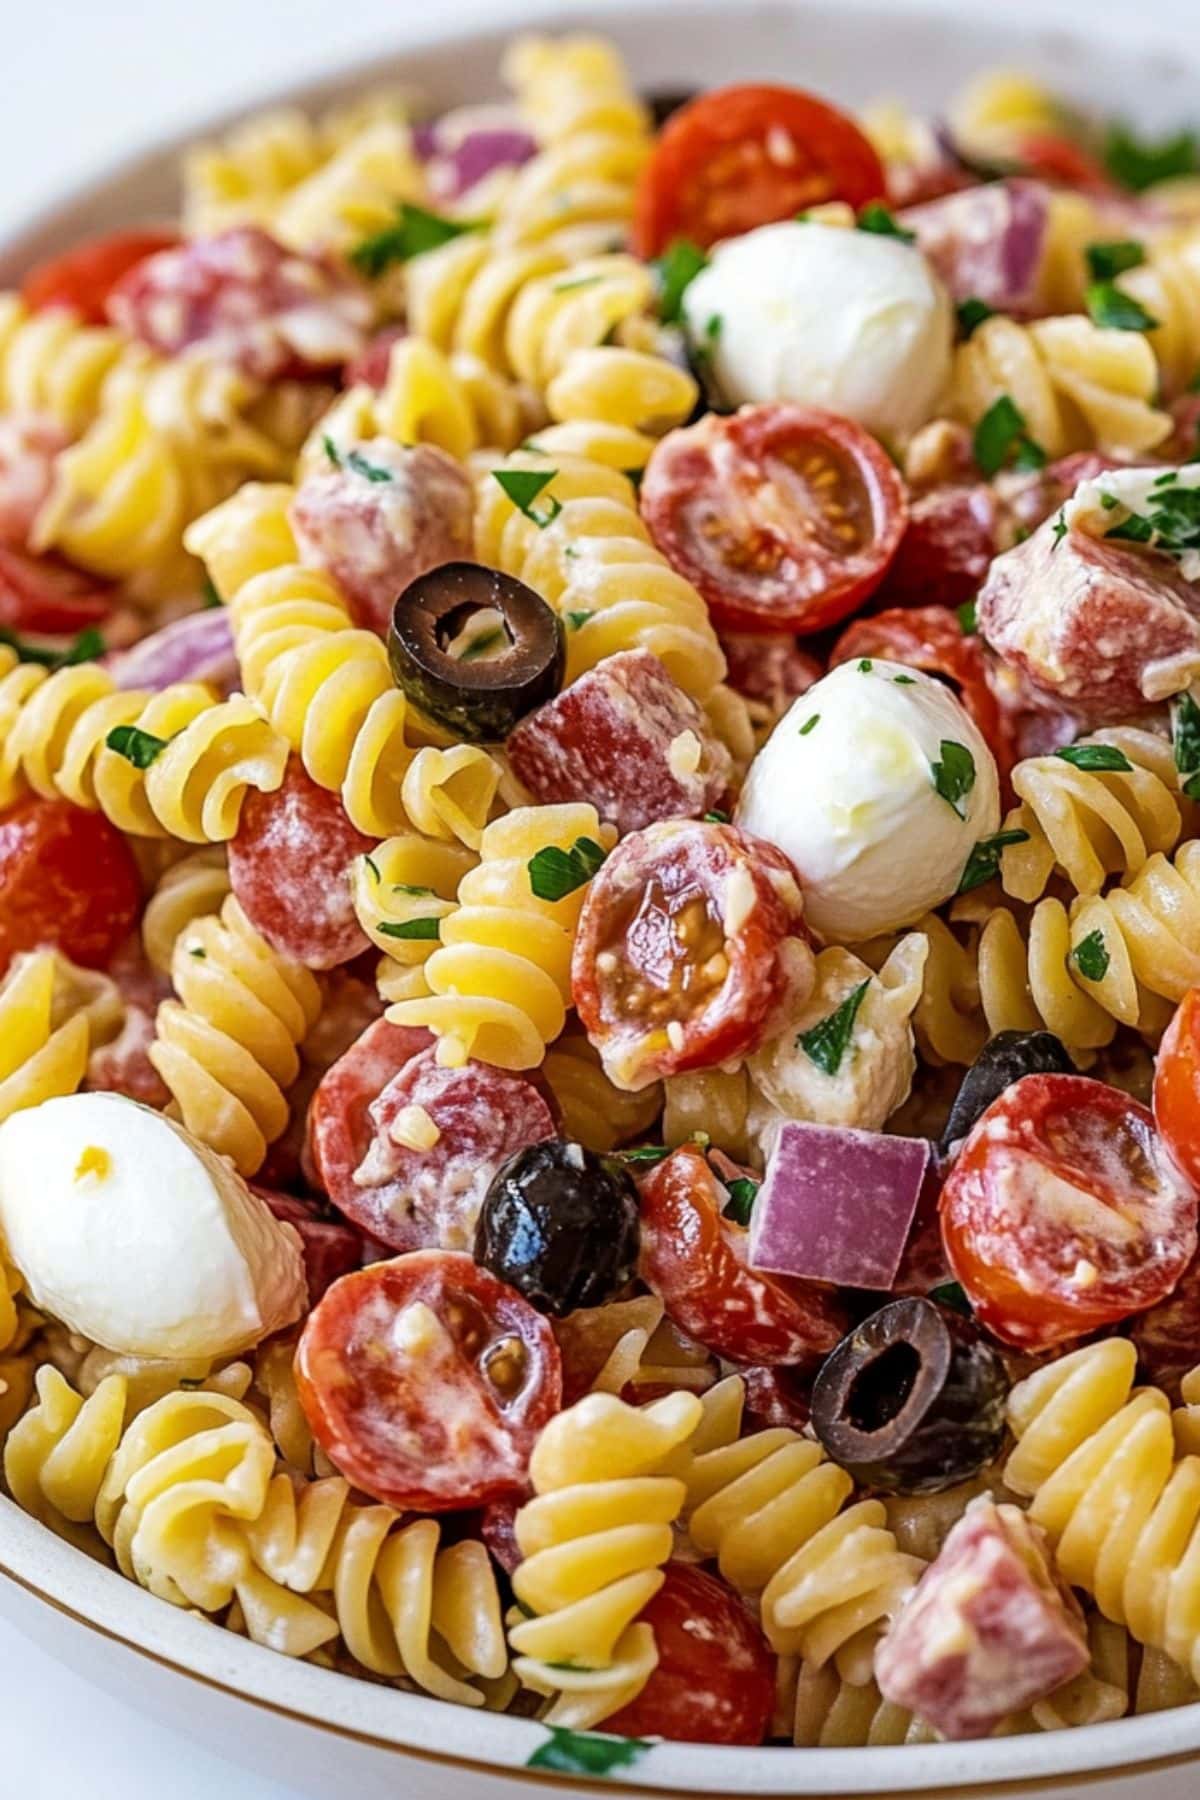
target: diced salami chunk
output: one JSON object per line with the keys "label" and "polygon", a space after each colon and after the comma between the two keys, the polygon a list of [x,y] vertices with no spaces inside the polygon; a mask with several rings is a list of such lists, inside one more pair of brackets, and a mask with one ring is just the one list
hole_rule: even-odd
{"label": "diced salami chunk", "polygon": [[999,656],[1025,673],[1032,684],[1092,725],[1116,721],[1188,686],[1200,669],[1200,587],[1185,580],[1178,566],[1163,553],[1134,544],[1115,542],[1048,520],[1030,538],[996,559],[978,599],[978,620],[982,633]]}
{"label": "diced salami chunk", "polygon": [[673,820],[625,837],[594,879],[583,908],[573,956],[572,985],[580,1017],[613,1082],[633,1092],[663,1077],[738,1059],[754,1050],[793,1004],[801,1004],[814,983],[814,961],[802,921],[803,899],[792,865],[779,849],[730,825]]}
{"label": "diced salami chunk", "polygon": [[314,783],[296,756],[291,758],[282,786],[272,794],[248,794],[237,833],[229,846],[229,870],[232,889],[251,923],[277,951],[314,969],[328,969],[351,960],[369,946],[354,910],[349,870],[351,861],[374,846],[350,824],[339,797]]}
{"label": "diced salami chunk", "polygon": [[957,302],[977,298],[999,312],[1026,316],[1037,311],[1039,278],[1046,248],[1050,199],[1040,183],[1015,179],[975,186],[905,210],[901,216],[904,226],[917,234],[917,242]]}
{"label": "diced salami chunk", "polygon": [[382,438],[334,452],[337,462],[308,476],[299,486],[291,510],[291,521],[304,560],[333,577],[359,625],[385,637],[396,599],[415,579],[440,565],[470,556],[473,533],[473,493],[468,473],[445,452],[432,445],[400,446]]}
{"label": "diced salami chunk", "polygon": [[150,1061],[148,1052],[155,1038],[155,1013],[141,1006],[133,1005],[127,1008],[120,1032],[113,1040],[94,1049],[88,1059],[86,1087],[91,1090],[122,1094],[144,1105],[161,1108],[169,1104],[170,1094],[159,1074]]}
{"label": "diced salami chunk", "polygon": [[288,251],[260,228],[245,226],[164,250],[138,263],[110,292],[106,309],[113,324],[168,356],[202,347],[205,355],[240,367],[248,376],[266,381],[288,374],[341,365],[360,352],[372,321],[373,303],[355,282],[318,259]]}
{"label": "diced salami chunk", "polygon": [[787,711],[793,700],[806,692],[826,672],[818,658],[801,648],[796,640],[780,634],[731,632],[721,634],[721,644],[727,660],[727,684],[743,697],[764,707],[770,721],[775,722]]}
{"label": "diced salami chunk", "polygon": [[1018,1509],[981,1496],[970,1504],[878,1648],[875,1663],[877,1681],[886,1699],[911,1711],[948,1740],[986,1737],[1004,1717],[1031,1705],[1082,1671],[1090,1661],[1082,1612],[1067,1586],[1054,1576],[1043,1532]]}
{"label": "diced salami chunk", "polygon": [[0,547],[0,627],[23,634],[72,636],[103,623],[112,612],[116,592],[101,581],[49,556],[29,556],[16,549]]}
{"label": "diced salami chunk", "polygon": [[380,1021],[324,1076],[310,1109],[310,1133],[315,1164],[330,1200],[357,1226],[394,1250],[470,1247],[487,1187],[503,1162],[518,1150],[556,1134],[556,1122],[546,1098],[530,1079],[473,1062],[453,1070],[439,1067],[427,1033],[407,1030]]}
{"label": "diced salami chunk", "polygon": [[699,817],[727,797],[733,768],[729,751],[711,732],[696,702],[681,689],[658,658],[645,649],[611,655],[518,725],[506,744],[513,770],[538,801],[551,803],[587,800],[624,835],[668,817]]}
{"label": "diced salami chunk", "polygon": [[252,1183],[252,1190],[267,1204],[275,1218],[294,1226],[301,1237],[304,1257],[310,1306],[315,1306],[332,1283],[361,1265],[363,1246],[361,1235],[345,1223],[323,1216],[319,1204]]}
{"label": "diced salami chunk", "polygon": [[884,582],[883,597],[890,604],[959,606],[977,593],[999,548],[1000,507],[994,490],[984,483],[938,487],[910,501],[909,523],[895,560]]}

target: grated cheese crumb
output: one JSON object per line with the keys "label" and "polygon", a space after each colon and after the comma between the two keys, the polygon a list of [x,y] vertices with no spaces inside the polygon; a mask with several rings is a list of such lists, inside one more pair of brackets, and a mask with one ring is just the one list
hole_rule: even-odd
{"label": "grated cheese crumb", "polygon": [[731,873],[726,884],[723,926],[725,938],[733,938],[739,933],[753,912],[757,901],[757,892],[753,878],[745,864],[739,863]]}
{"label": "grated cheese crumb", "polygon": [[668,752],[668,766],[673,777],[681,782],[698,770],[701,761],[702,749],[700,739],[692,729],[685,729],[672,740]]}
{"label": "grated cheese crumb", "polygon": [[683,1049],[685,1041],[685,1036],[682,1024],[678,1021],[672,1020],[666,1024],[666,1035],[671,1048],[677,1052]]}
{"label": "grated cheese crumb", "polygon": [[390,1135],[397,1144],[416,1151],[427,1151],[433,1149],[440,1140],[441,1132],[435,1121],[424,1107],[417,1105],[408,1105],[400,1110],[390,1128]]}

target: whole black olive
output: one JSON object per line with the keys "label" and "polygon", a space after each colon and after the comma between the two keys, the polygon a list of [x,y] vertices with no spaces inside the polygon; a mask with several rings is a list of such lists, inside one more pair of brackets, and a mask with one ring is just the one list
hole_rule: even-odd
{"label": "whole black olive", "polygon": [[998,1033],[987,1042],[964,1077],[953,1105],[939,1146],[946,1152],[954,1142],[965,1137],[989,1106],[1012,1084],[1029,1074],[1076,1073],[1075,1068],[1061,1040],[1045,1029],[1029,1032],[1006,1030]]}
{"label": "whole black olive", "polygon": [[553,1138],[520,1150],[501,1168],[491,1182],[477,1223],[475,1260],[519,1292],[539,1311],[559,1318],[579,1308],[605,1304],[623,1289],[634,1274],[639,1250],[639,1196],[632,1177],[619,1163],[596,1155],[573,1142]]}
{"label": "whole black olive", "polygon": [[910,1494],[938,1492],[977,1473],[995,1457],[1003,1440],[1008,1383],[1003,1364],[972,1321],[925,1298],[904,1298],[890,1303],[849,1333],[826,1359],[816,1377],[812,1398],[812,1424],[829,1455],[861,1483],[882,1491]]}
{"label": "whole black olive", "polygon": [[660,128],[673,114],[692,101],[696,96],[696,90],[654,90],[644,96],[645,102],[649,108],[656,128]]}
{"label": "whole black olive", "polygon": [[387,640],[393,679],[424,715],[453,731],[458,738],[475,742],[502,741],[523,717],[558,693],[565,667],[566,647],[564,624],[541,597],[513,576],[472,563],[457,562],[435,568],[411,583],[396,601]]}

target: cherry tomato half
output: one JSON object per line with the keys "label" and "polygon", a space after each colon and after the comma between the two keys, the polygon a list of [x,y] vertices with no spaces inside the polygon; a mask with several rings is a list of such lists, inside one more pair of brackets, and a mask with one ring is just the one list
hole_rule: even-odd
{"label": "cherry tomato half", "polygon": [[699,821],[664,821],[623,839],[594,878],[580,918],[572,962],[573,993],[578,1013],[612,1080],[627,1091],[639,1089],[666,1075],[711,1066],[748,1055],[768,1034],[773,1018],[794,997],[802,997],[813,980],[813,961],[802,922],[802,898],[792,867],[781,851],[731,825]]}
{"label": "cherry tomato half", "polygon": [[1021,142],[1018,158],[1022,172],[1042,180],[1100,196],[1113,197],[1120,192],[1099,161],[1089,152],[1069,137],[1058,133],[1046,132],[1029,134]]}
{"label": "cherry tomato half", "polygon": [[350,823],[339,796],[314,782],[297,756],[290,757],[282,785],[272,793],[249,792],[243,806],[238,831],[229,846],[229,873],[233,891],[253,925],[277,952],[322,971],[350,961],[368,947],[369,940],[356,919],[349,868],[355,858],[376,846]]}
{"label": "cherry tomato half", "polygon": [[856,209],[885,196],[886,179],[879,157],[867,138],[848,116],[814,95],[790,87],[754,84],[726,87],[705,94],[676,111],[666,123],[640,181],[635,206],[633,237],[635,251],[646,259],[660,254],[674,238],[687,238],[703,247],[833,200],[844,200]]}
{"label": "cherry tomato half", "polygon": [[475,1506],[524,1492],[529,1459],[539,1433],[562,1405],[561,1362],[550,1322],[465,1254],[429,1250],[371,1265],[336,1282],[308,1317],[298,1345],[295,1367],[298,1392],[312,1432],[335,1466],[356,1486],[387,1505],[437,1512]]}
{"label": "cherry tomato half", "polygon": [[969,1135],[942,1191],[939,1209],[948,1264],[984,1325],[1003,1341],[1023,1350],[1046,1350],[1147,1309],[1170,1293],[1197,1249],[1197,1200],[1172,1171],[1148,1109],[1117,1089],[1079,1075],[1029,1075],[1008,1088],[985,1112]]}
{"label": "cherry tomato half", "polygon": [[63,802],[31,797],[0,816],[0,974],[6,971],[16,953],[46,945],[59,947],[70,959],[86,967],[104,968],[137,921],[143,894],[136,864],[123,836],[103,816]]}
{"label": "cherry tomato half", "polygon": [[709,413],[695,425],[671,432],[656,448],[644,475],[641,498],[643,517],[659,550],[702,594],[721,629],[808,634],[838,621],[860,605],[880,584],[902,541],[909,512],[899,473],[880,444],[852,420],[817,408],[780,403],[746,407],[728,418]]}
{"label": "cherry tomato half", "polygon": [[669,1740],[742,1745],[760,1745],[766,1737],[775,1701],[775,1660],[761,1631],[736,1593],[716,1576],[689,1565],[671,1561],[666,1567],[662,1586],[640,1615],[654,1630],[659,1664],[636,1699],[604,1722],[603,1731],[637,1738],[658,1736]]}
{"label": "cherry tomato half", "polygon": [[58,636],[75,635],[104,621],[113,610],[115,591],[97,578],[50,557],[29,555],[15,548],[0,546],[0,626],[19,634]]}
{"label": "cherry tomato half", "polygon": [[836,642],[830,657],[830,666],[877,656],[948,680],[994,753],[1002,780],[1006,781],[1016,759],[1010,723],[995,698],[989,679],[985,652],[980,637],[965,635],[956,613],[940,606],[890,609],[852,622]]}
{"label": "cherry tomato half", "polygon": [[690,1337],[731,1361],[764,1365],[795,1364],[829,1352],[850,1326],[833,1294],[817,1285],[754,1271],[747,1266],[749,1231],[722,1215],[729,1196],[698,1147],[686,1144],[672,1153],[642,1180],[641,1277],[661,1297],[669,1317]]}
{"label": "cherry tomato half", "polygon": [[21,286],[22,298],[31,310],[38,311],[58,307],[70,308],[84,323],[101,324],[106,321],[106,301],[111,290],[135,266],[150,256],[179,243],[177,231],[147,229],[117,232],[90,241],[36,266],[26,277]]}
{"label": "cherry tomato half", "polygon": [[1171,1157],[1193,1185],[1200,1190],[1200,988],[1193,988],[1183,997],[1162,1040],[1156,1060],[1153,1094],[1153,1110],[1156,1123]]}

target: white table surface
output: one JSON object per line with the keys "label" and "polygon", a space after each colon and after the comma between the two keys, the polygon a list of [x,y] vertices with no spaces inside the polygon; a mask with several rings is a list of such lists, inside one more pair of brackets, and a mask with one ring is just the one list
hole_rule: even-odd
{"label": "white table surface", "polygon": [[[59,0],[53,5],[7,0],[0,7],[5,75],[0,113],[0,231],[29,205],[121,151],[133,128],[140,139],[253,97],[257,89],[313,75],[323,62],[349,62],[397,40],[397,20],[427,6],[420,0],[202,0]],[[293,1790],[259,1780],[119,1706],[55,1664],[0,1620],[0,1792],[27,1800],[239,1800],[298,1800]],[[1005,0],[1008,15],[1044,21],[1050,16],[1098,18],[1111,6],[1128,16],[1126,0]],[[1139,16],[1163,27],[1195,19],[1195,0],[1140,0]],[[437,0],[441,16],[486,16],[486,0]],[[995,0],[959,0],[959,12],[990,9]],[[573,0],[561,0],[563,14],[577,10]]]}

